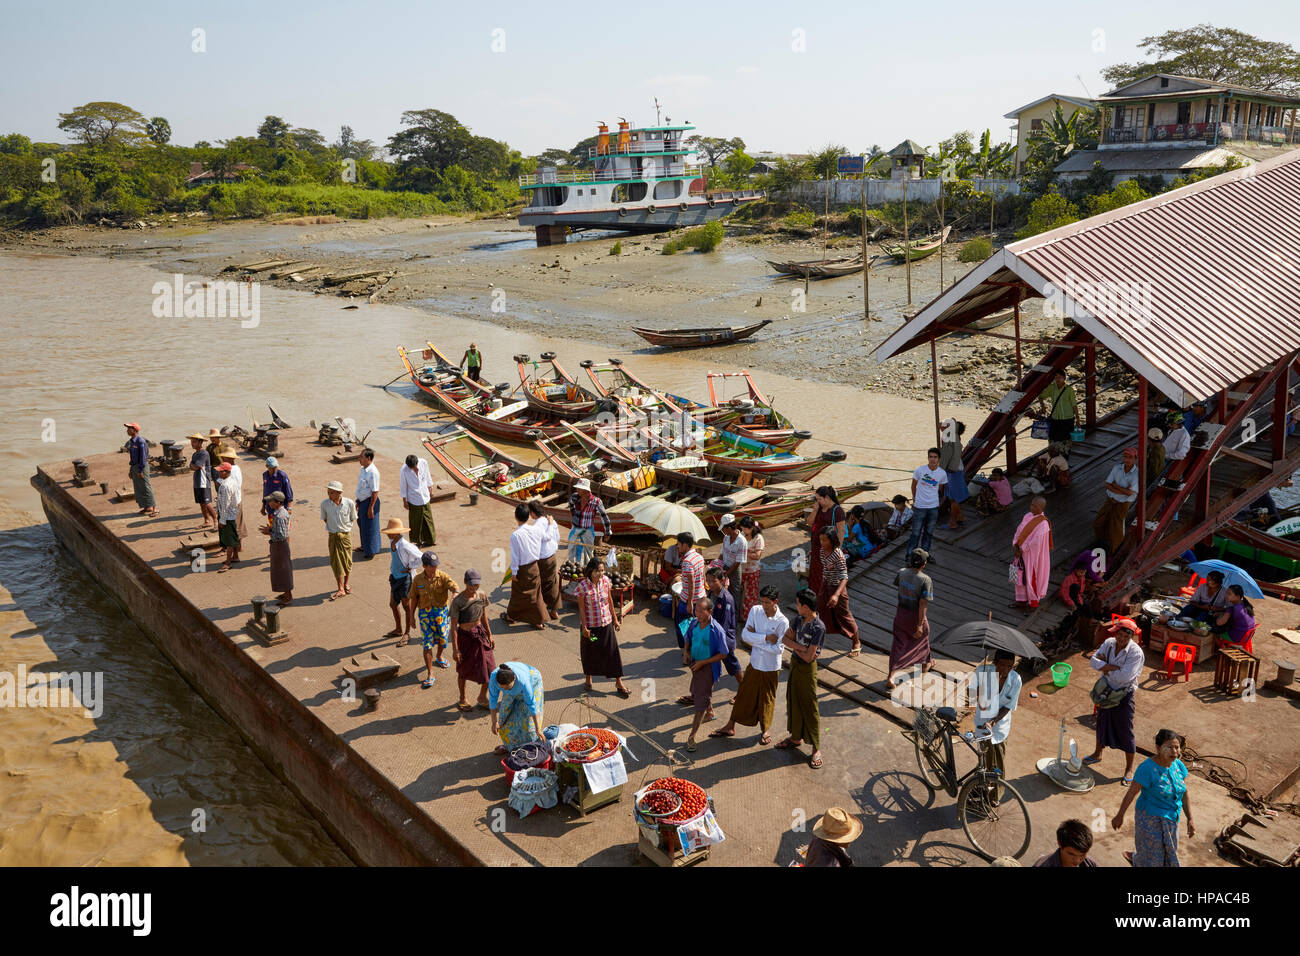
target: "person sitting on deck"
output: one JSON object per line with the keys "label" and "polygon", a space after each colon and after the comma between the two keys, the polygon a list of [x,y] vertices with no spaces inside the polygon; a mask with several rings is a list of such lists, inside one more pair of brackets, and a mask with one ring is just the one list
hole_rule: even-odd
{"label": "person sitting on deck", "polygon": [[1245,596],[1241,585],[1234,584],[1227,587],[1227,605],[1214,619],[1216,643],[1218,647],[1236,646],[1250,653],[1252,649],[1245,640],[1247,634],[1255,628],[1256,624],[1253,605]]}
{"label": "person sitting on deck", "polygon": [[842,547],[848,557],[850,566],[856,561],[865,558],[883,542],[872,526],[864,505],[855,505],[850,511],[848,521],[848,535]]}
{"label": "person sitting on deck", "polygon": [[885,535],[887,540],[894,540],[907,530],[913,518],[913,513],[906,496],[899,494],[892,498],[893,511],[885,528]]}
{"label": "person sitting on deck", "polygon": [[673,582],[681,572],[682,563],[680,555],[680,548],[675,538],[665,540],[666,547],[662,556],[659,574],[659,579],[665,587],[670,588]]}
{"label": "person sitting on deck", "polygon": [[1045,489],[1066,488],[1070,485],[1069,463],[1065,455],[1066,447],[1057,443],[1052,443],[1036,460],[1035,477],[1044,485]]}
{"label": "person sitting on deck", "polygon": [[1178,616],[1198,621],[1209,622],[1218,617],[1220,613],[1228,609],[1228,591],[1224,586],[1224,573],[1213,569],[1199,585]]}
{"label": "person sitting on deck", "polygon": [[1058,594],[1065,606],[1072,612],[1078,612],[1082,617],[1092,617],[1089,598],[1094,584],[1100,580],[1099,575],[1091,569],[1090,565],[1094,558],[1092,551],[1085,551],[1076,558],[1069,572],[1063,580],[1058,590]]}
{"label": "person sitting on deck", "polygon": [[988,516],[1003,512],[1010,506],[1014,499],[1011,485],[1002,468],[993,468],[989,479],[977,497],[975,508],[982,514]]}
{"label": "person sitting on deck", "polygon": [[1147,490],[1148,495],[1156,484],[1159,476],[1163,474],[1166,461],[1166,450],[1164,446],[1164,432],[1159,428],[1152,427],[1148,432],[1148,442],[1146,452],[1146,472],[1149,482]]}

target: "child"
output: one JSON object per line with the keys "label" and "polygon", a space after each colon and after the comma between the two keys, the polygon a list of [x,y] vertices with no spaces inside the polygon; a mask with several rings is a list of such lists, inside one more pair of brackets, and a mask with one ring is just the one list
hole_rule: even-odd
{"label": "child", "polygon": [[849,513],[847,535],[843,548],[851,563],[864,558],[883,541],[872,527],[865,506],[855,505]]}
{"label": "child", "polygon": [[886,540],[893,540],[908,531],[913,515],[912,509],[908,505],[908,500],[903,494],[893,496],[892,502],[894,510],[885,529]]}

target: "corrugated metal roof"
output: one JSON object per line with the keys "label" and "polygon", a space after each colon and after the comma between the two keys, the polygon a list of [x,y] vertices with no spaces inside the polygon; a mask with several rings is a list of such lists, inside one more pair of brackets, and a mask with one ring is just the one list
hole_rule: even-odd
{"label": "corrugated metal roof", "polygon": [[990,311],[998,281],[1020,281],[1037,295],[1059,296],[1077,323],[1169,397],[1184,405],[1230,386],[1300,348],[1300,154],[1298,150],[1257,165],[1233,171],[1007,246],[980,265],[900,328],[876,350],[882,359],[927,340],[930,324],[964,324]]}
{"label": "corrugated metal roof", "polygon": [[1095,162],[1100,162],[1103,169],[1112,172],[1136,171],[1144,172],[1224,166],[1235,154],[1223,147],[1185,146],[1181,147],[1157,147],[1098,149],[1074,152],[1055,168],[1056,173],[1090,172]]}

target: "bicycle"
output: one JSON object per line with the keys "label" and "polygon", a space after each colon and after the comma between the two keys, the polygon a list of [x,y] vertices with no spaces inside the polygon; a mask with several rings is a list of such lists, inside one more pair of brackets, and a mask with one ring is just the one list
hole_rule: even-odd
{"label": "bicycle", "polygon": [[[977,852],[989,860],[1004,856],[1020,858],[1029,848],[1032,832],[1028,811],[1024,799],[997,769],[990,767],[987,760],[992,733],[987,726],[967,736],[957,732],[958,714],[953,707],[917,708],[912,730],[904,732],[913,742],[922,778],[933,791],[941,789],[957,799],[957,813],[965,835]],[[952,739],[955,734],[977,757],[977,765],[961,777],[957,776]]]}

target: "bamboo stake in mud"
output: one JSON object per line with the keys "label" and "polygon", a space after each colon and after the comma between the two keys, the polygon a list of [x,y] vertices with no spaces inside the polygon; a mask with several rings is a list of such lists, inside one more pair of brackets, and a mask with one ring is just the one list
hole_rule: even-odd
{"label": "bamboo stake in mud", "polygon": [[903,247],[905,263],[907,294],[907,305],[912,305],[911,272],[910,264],[911,258],[911,252],[909,244],[909,236],[907,206],[907,179],[911,169],[905,169],[903,179],[903,206],[904,234]]}
{"label": "bamboo stake in mud", "polygon": [[867,254],[867,217],[865,160],[864,162],[861,187],[862,213],[861,220],[862,236],[863,282],[864,312],[864,321],[870,321],[869,308],[869,262]]}
{"label": "bamboo stake in mud", "polygon": [[931,330],[930,339],[932,378],[932,393],[934,409],[936,446],[942,446],[941,434],[937,363],[936,334]]}

